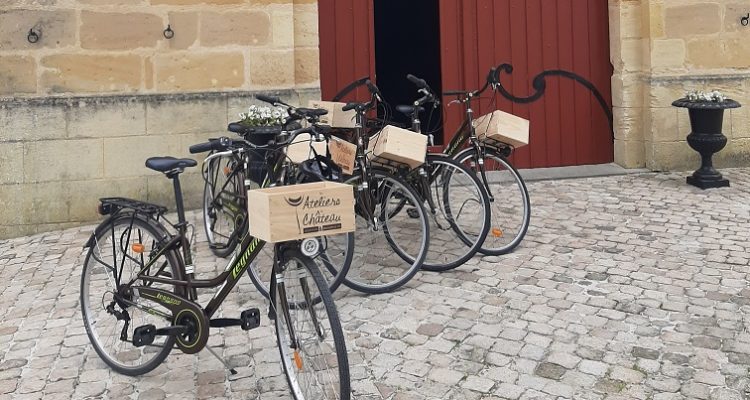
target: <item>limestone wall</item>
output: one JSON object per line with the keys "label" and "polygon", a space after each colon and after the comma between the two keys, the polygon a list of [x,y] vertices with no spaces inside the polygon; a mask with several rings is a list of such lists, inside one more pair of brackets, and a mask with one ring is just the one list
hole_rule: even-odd
{"label": "limestone wall", "polygon": [[[317,6],[314,0],[4,0],[0,2],[0,239],[97,220],[95,207],[98,196],[119,195],[159,202],[174,207],[170,182],[143,167],[146,157],[157,155],[188,156],[187,146],[207,138],[230,134],[225,126],[253,102],[252,95],[258,91],[279,93],[295,104],[319,96],[317,29]],[[196,170],[185,175],[183,186],[189,208],[201,205],[202,182]],[[27,41],[28,30],[40,32],[40,42],[33,44]],[[162,33],[169,24],[175,36],[167,40]]]}
{"label": "limestone wall", "polygon": [[610,0],[611,55],[615,71],[612,81],[616,133],[615,161],[629,167],[645,167],[655,170],[688,170],[698,168],[699,155],[688,147],[685,138],[690,131],[687,110],[672,107],[670,103],[690,90],[719,90],[743,104],[743,108],[726,111],[724,133],[730,139],[727,147],[714,158],[717,166],[750,166],[750,64],[750,27],[741,26],[741,17],[750,13],[750,3],[736,0]]}

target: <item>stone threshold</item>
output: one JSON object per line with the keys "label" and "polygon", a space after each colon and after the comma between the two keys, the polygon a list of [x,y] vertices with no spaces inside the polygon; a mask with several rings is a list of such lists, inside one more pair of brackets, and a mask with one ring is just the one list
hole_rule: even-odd
{"label": "stone threshold", "polygon": [[631,169],[627,169],[614,163],[607,164],[587,165],[562,167],[540,168],[528,169],[520,169],[519,172],[525,181],[536,181],[553,180],[572,179],[613,176],[633,174],[639,174],[653,172],[645,168]]}

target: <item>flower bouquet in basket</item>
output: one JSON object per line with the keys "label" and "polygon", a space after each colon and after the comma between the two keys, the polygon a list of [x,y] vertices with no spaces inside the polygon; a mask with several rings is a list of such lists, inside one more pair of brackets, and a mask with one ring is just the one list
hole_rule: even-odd
{"label": "flower bouquet in basket", "polygon": [[240,121],[237,122],[244,126],[250,127],[273,126],[280,126],[284,124],[286,114],[285,110],[279,107],[273,107],[251,105],[248,109],[248,113],[239,113]]}
{"label": "flower bouquet in basket", "polygon": [[251,105],[247,111],[239,114],[240,120],[229,124],[228,130],[243,136],[247,140],[252,143],[258,145],[264,145],[275,138],[281,131],[286,121],[286,111],[281,108],[275,107]]}

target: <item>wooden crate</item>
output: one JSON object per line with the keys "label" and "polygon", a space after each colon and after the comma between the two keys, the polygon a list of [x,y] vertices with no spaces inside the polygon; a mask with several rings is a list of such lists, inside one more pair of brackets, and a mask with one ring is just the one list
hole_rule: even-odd
{"label": "wooden crate", "polygon": [[350,175],[353,173],[355,164],[356,156],[357,146],[342,139],[332,136],[328,143],[328,148],[331,160],[340,167],[343,173]]}
{"label": "wooden crate", "polygon": [[319,142],[313,141],[311,143],[312,138],[310,134],[306,133],[298,134],[285,151],[288,158],[294,163],[299,163],[315,157],[311,147],[314,148],[316,153],[324,156],[326,153],[326,142],[324,141]]}
{"label": "wooden crate", "polygon": [[305,184],[248,190],[248,204],[249,234],[270,243],[296,240],[298,239],[351,232],[355,230],[353,186],[334,182],[318,182]]}
{"label": "wooden crate", "polygon": [[320,117],[320,123],[333,127],[344,128],[354,128],[356,125],[356,111],[354,110],[343,111],[342,108],[347,104],[340,102],[321,101],[315,100],[311,100],[307,103],[309,108],[315,108],[326,109],[329,113]]}
{"label": "wooden crate", "polygon": [[476,118],[473,122],[477,136],[481,140],[495,140],[510,145],[515,148],[526,146],[529,142],[529,121],[520,117],[498,110],[491,113]]}
{"label": "wooden crate", "polygon": [[376,135],[370,138],[368,155],[376,161],[380,158],[405,164],[414,169],[424,163],[427,150],[427,145],[428,139],[426,135],[397,127],[391,125],[387,125]]}

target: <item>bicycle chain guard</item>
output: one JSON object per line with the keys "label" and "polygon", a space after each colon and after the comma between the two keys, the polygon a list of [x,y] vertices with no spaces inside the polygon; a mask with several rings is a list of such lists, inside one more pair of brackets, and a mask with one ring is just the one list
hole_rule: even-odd
{"label": "bicycle chain guard", "polygon": [[186,325],[190,331],[186,334],[176,334],[176,340],[177,347],[186,354],[193,354],[198,352],[204,348],[208,340],[210,322],[203,309],[197,304],[189,300],[167,291],[161,289],[139,286],[132,287],[139,295],[144,297],[163,306],[172,312],[172,326],[179,325]]}

